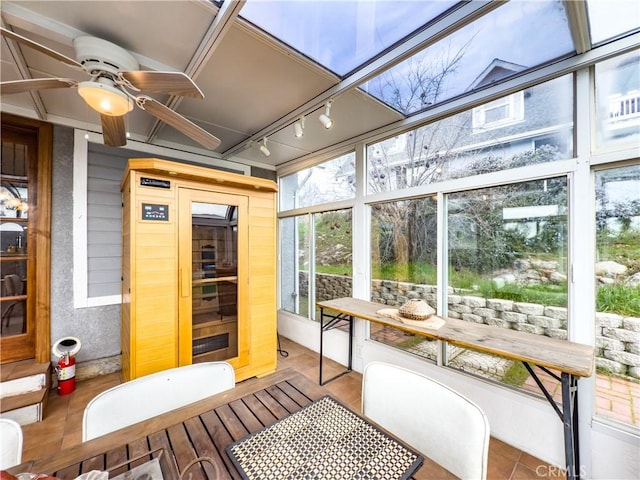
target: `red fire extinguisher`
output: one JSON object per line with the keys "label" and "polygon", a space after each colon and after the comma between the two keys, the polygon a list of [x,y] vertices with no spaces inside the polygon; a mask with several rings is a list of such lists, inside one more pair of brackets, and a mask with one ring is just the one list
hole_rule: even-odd
{"label": "red fire extinguisher", "polygon": [[75,358],[67,352],[62,356],[60,357],[56,368],[58,383],[57,391],[59,395],[64,395],[72,393],[75,389],[75,375],[76,365]]}

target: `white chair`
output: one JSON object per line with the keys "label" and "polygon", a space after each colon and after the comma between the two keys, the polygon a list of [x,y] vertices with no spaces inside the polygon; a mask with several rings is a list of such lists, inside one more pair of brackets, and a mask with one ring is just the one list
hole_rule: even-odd
{"label": "white chair", "polygon": [[200,400],[235,387],[235,373],[232,366],[226,362],[205,362],[166,370],[135,379],[116,386],[99,394],[88,403],[84,411],[82,430],[83,441],[87,441],[163,413]]}
{"label": "white chair", "polygon": [[14,420],[4,418],[0,418],[0,470],[8,469],[21,463],[22,456],[23,434],[21,426]]}
{"label": "white chair", "polygon": [[425,376],[400,367],[378,362],[372,362],[366,366],[363,375],[362,408],[364,415],[404,441],[423,454],[461,479],[486,479],[490,431],[487,418],[479,407],[463,396],[446,386]]}

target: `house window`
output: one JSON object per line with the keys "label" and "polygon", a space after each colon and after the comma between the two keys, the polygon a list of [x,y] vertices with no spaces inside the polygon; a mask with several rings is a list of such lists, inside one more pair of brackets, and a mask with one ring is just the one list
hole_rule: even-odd
{"label": "house window", "polygon": [[596,140],[597,147],[637,146],[640,135],[640,56],[636,51],[598,64],[595,68],[596,104],[597,117]]}
{"label": "house window", "polygon": [[[515,93],[480,106],[422,126],[402,134],[367,145],[367,193],[374,194],[430,185],[445,181],[570,158],[573,154],[573,75],[569,74]],[[525,96],[527,100],[526,119],[524,104]],[[508,124],[509,128],[497,129]]]}
{"label": "house window", "polygon": [[472,113],[473,123],[473,133],[478,133],[487,130],[504,127],[524,120],[524,96],[522,90],[506,97],[501,98],[474,108]]}

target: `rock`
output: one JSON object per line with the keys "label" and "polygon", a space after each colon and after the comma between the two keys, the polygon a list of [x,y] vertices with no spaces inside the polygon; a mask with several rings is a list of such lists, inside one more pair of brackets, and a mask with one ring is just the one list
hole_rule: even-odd
{"label": "rock", "polygon": [[636,287],[640,286],[640,272],[639,272],[632,275],[625,280],[624,285],[627,286],[632,287]]}
{"label": "rock", "polygon": [[514,302],[514,311],[524,314],[529,315],[543,315],[544,311],[544,305],[530,303],[520,302]]}
{"label": "rock", "polygon": [[624,317],[622,323],[622,327],[627,330],[638,332],[640,332],[640,318],[636,317]]}
{"label": "rock", "polygon": [[567,279],[566,275],[556,271],[552,271],[549,276],[549,280],[553,283],[557,284],[561,284],[566,283]]}
{"label": "rock", "polygon": [[531,260],[531,266],[536,269],[552,271],[557,270],[558,266],[558,262],[556,261],[548,261],[537,259],[533,259],[535,260]]}
{"label": "rock", "polygon": [[531,267],[531,263],[527,260],[521,259],[514,261],[513,266],[514,269],[519,270],[526,270],[530,268]]}
{"label": "rock", "polygon": [[595,264],[596,275],[611,278],[616,276],[625,274],[627,270],[627,267],[614,261],[602,261]]}

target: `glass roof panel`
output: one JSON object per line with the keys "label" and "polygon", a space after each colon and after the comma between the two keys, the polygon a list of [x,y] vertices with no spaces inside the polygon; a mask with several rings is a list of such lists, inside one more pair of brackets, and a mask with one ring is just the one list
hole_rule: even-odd
{"label": "glass roof panel", "polygon": [[370,60],[398,41],[415,31],[457,3],[453,0],[423,1],[410,0],[394,1],[387,0],[329,1],[307,0],[285,1],[261,0],[247,0],[241,12],[241,16],[270,34],[338,75],[343,76]]}
{"label": "glass roof panel", "polygon": [[587,0],[587,4],[592,44],[596,44],[636,29],[640,28],[640,2],[637,0]]}
{"label": "glass roof panel", "polygon": [[359,87],[405,115],[413,114],[430,106],[544,63],[556,58],[575,52],[564,8],[560,1],[512,0],[362,85]]}

